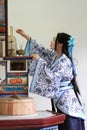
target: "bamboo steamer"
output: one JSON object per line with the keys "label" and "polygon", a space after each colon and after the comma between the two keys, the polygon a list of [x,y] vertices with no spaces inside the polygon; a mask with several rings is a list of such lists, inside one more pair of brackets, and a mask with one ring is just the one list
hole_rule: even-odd
{"label": "bamboo steamer", "polygon": [[27,115],[36,113],[35,103],[33,98],[31,97],[27,98],[21,98],[17,99],[9,98],[0,98],[0,115]]}

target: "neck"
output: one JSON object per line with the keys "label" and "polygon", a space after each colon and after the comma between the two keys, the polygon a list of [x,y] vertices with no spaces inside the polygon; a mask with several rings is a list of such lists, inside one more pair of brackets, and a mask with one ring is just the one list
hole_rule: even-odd
{"label": "neck", "polygon": [[56,54],[58,58],[61,57],[63,53],[58,51],[57,53],[56,51]]}

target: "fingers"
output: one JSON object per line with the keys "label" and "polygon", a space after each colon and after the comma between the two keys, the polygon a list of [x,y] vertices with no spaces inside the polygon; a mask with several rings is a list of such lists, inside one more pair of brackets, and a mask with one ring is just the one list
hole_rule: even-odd
{"label": "fingers", "polygon": [[37,60],[41,57],[39,55],[34,53],[34,54],[31,55],[32,58],[36,60]]}
{"label": "fingers", "polygon": [[17,33],[21,33],[22,31],[22,29],[17,29],[16,31]]}

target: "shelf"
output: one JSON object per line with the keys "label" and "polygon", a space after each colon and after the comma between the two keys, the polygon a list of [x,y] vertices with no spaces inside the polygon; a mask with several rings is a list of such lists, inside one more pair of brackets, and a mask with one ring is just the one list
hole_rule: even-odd
{"label": "shelf", "polygon": [[28,60],[33,58],[30,56],[11,56],[13,57],[9,56],[11,57],[5,57],[2,59],[7,60]]}

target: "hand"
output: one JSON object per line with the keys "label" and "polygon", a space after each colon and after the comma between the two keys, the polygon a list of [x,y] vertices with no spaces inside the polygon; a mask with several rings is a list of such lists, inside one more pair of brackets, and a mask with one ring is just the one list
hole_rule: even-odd
{"label": "hand", "polygon": [[36,60],[39,60],[40,56],[39,55],[34,53],[34,54],[31,55],[32,58]]}
{"label": "hand", "polygon": [[22,36],[26,38],[26,40],[30,41],[28,40],[30,40],[30,36],[25,33],[22,29],[17,29],[16,32],[20,34]]}

